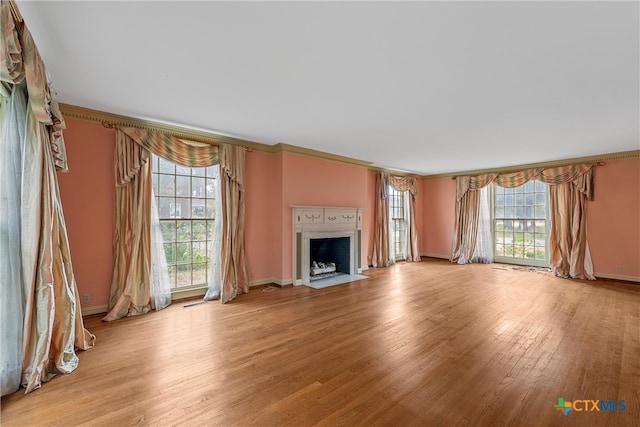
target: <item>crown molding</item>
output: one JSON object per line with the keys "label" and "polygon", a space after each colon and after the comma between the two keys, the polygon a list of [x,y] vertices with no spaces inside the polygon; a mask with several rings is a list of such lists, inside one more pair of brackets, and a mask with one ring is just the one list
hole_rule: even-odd
{"label": "crown molding", "polygon": [[380,172],[385,173],[396,176],[411,176],[416,178],[417,179],[422,179],[425,177],[422,175],[405,171],[391,169],[374,166],[372,166],[368,168],[368,169],[373,172]]}
{"label": "crown molding", "polygon": [[288,144],[283,143],[279,143],[273,146],[273,153],[290,153],[328,160],[364,167],[369,167],[373,164],[370,162],[329,153]]}
{"label": "crown molding", "polygon": [[479,175],[489,173],[507,173],[521,171],[526,169],[541,168],[545,168],[563,166],[580,163],[595,163],[613,160],[636,158],[640,157],[640,150],[633,150],[629,151],[603,154],[574,158],[567,159],[533,163],[504,167],[456,172],[430,175],[423,175],[422,179],[454,178],[458,176]]}
{"label": "crown molding", "polygon": [[285,152],[360,166],[369,167],[373,163],[356,159],[282,143],[270,145],[200,130],[144,119],[136,118],[68,104],[60,103],[60,109],[64,116],[82,120],[101,123],[111,125],[135,127],[149,129],[167,133],[179,138],[215,145],[222,143],[243,146],[254,151],[260,151],[272,154],[276,154]]}
{"label": "crown molding", "polygon": [[271,146],[247,140],[195,129],[144,119],[135,118],[68,104],[60,103],[60,109],[65,117],[70,117],[82,120],[103,123],[111,125],[134,127],[149,129],[166,133],[179,138],[215,145],[221,144],[221,143],[241,146],[255,150],[271,152]]}

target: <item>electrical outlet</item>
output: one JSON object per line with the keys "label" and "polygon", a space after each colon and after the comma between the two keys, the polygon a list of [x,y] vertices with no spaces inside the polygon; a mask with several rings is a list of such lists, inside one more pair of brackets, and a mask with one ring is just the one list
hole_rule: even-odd
{"label": "electrical outlet", "polygon": [[83,297],[83,302],[86,303],[90,302],[90,294],[84,294]]}
{"label": "electrical outlet", "polygon": [[621,272],[621,268],[620,266],[616,266],[615,269],[616,272],[619,273]]}

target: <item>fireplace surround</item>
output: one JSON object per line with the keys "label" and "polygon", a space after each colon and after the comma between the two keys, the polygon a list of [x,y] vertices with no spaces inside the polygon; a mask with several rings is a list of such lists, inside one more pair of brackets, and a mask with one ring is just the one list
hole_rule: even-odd
{"label": "fireplace surround", "polygon": [[[362,227],[362,208],[334,207],[292,206],[293,212],[293,285],[309,284],[312,279],[311,269],[313,261],[324,263],[336,262],[336,273],[354,275],[362,272],[361,255]],[[321,259],[312,259],[312,254]],[[314,248],[320,245],[320,249]]]}

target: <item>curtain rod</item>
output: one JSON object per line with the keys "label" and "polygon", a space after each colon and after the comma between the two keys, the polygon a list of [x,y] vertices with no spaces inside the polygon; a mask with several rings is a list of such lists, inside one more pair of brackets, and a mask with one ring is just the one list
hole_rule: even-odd
{"label": "curtain rod", "polygon": [[[114,123],[106,121],[102,121],[101,123],[103,127],[110,129],[117,129],[118,125]],[[200,141],[196,139],[192,138],[183,138],[183,139],[192,141],[197,142],[204,143],[209,145],[220,146],[220,143],[214,143],[206,141]],[[246,152],[253,152],[253,149],[250,147],[242,147],[244,148]],[[158,132],[162,132],[157,130],[151,129],[153,131]],[[130,126],[133,127],[138,127],[136,126]],[[171,134],[170,131],[169,134]]]}
{"label": "curtain rod", "polygon": [[[474,175],[481,175],[494,173],[501,174],[506,174],[517,173],[529,169],[537,169],[537,167],[530,167],[526,168],[504,171],[492,172],[487,172],[476,174],[471,174]],[[594,166],[603,166],[606,164],[603,162],[590,162],[582,162],[570,163],[567,165],[583,163],[590,164]],[[464,174],[459,175],[453,176],[450,178],[454,180],[458,177],[467,176],[471,176]],[[559,167],[559,166],[544,166],[538,168],[546,169],[550,168]]]}
{"label": "curtain rod", "polygon": [[9,4],[11,12],[15,21],[19,23],[23,23],[23,19],[14,1],[15,0],[9,0]]}

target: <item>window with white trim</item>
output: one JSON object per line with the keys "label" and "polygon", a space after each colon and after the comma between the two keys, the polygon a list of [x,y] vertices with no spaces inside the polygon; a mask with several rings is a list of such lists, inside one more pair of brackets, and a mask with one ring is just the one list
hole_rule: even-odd
{"label": "window with white trim", "polygon": [[157,206],[172,291],[188,288],[206,286],[210,275],[210,249],[213,236],[214,210],[214,172],[217,165],[206,167],[187,167],[175,164],[157,156],[151,155],[153,188]]}
{"label": "window with white trim", "polygon": [[405,197],[407,192],[397,190],[389,184],[388,189],[390,231],[389,236],[392,254],[395,254],[395,260],[402,260],[406,259],[407,249],[407,226],[405,217],[406,213],[406,208]]}
{"label": "window with white trim", "polygon": [[548,231],[549,227],[548,202],[548,186],[539,180],[531,180],[521,186],[513,188],[505,188],[498,185],[493,185],[493,205],[492,209],[494,244],[494,257],[496,261],[525,265],[544,266],[549,266]]}

